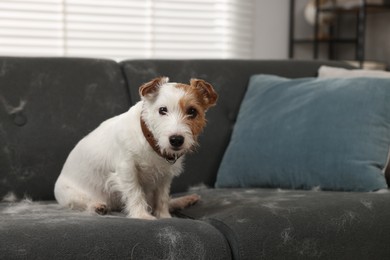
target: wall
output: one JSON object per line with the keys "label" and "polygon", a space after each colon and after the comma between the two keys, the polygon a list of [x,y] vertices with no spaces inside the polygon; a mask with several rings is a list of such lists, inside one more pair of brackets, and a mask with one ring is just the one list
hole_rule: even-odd
{"label": "wall", "polygon": [[[255,0],[254,47],[254,53],[253,57],[256,59],[283,59],[288,58],[289,17],[289,0]],[[366,46],[365,50],[366,56],[366,60],[373,60],[383,62],[390,68],[390,10],[387,12],[368,15],[367,20]],[[296,6],[295,33],[297,38],[308,36],[313,34],[313,27],[306,22],[303,15],[304,8],[308,0],[296,0]],[[350,59],[354,58],[355,49],[353,45],[340,45],[336,50],[337,59]],[[295,48],[296,54],[295,58],[308,59],[312,59],[312,50],[311,45],[305,44]],[[355,32],[355,26],[353,17],[345,17],[341,35],[347,36]],[[320,58],[327,59],[327,47],[322,45]]]}
{"label": "wall", "polygon": [[[390,8],[389,11],[373,14],[368,14],[366,24],[365,56],[366,60],[382,62],[390,69]],[[308,0],[296,0],[296,8],[295,12],[296,16],[296,28],[295,26],[296,37],[303,37],[313,34],[313,27],[308,24],[303,17],[303,10]],[[353,36],[356,30],[355,17],[351,15],[341,17],[342,26],[339,34],[344,37]],[[346,59],[350,60],[355,58],[355,49],[353,44],[340,44],[336,49],[336,57],[339,59]],[[311,46],[300,45],[299,47],[295,49],[297,53],[296,58],[312,58],[312,51]],[[322,46],[322,54],[319,58],[328,58],[325,54],[327,50],[326,46]],[[289,5],[288,1],[286,1],[285,5]]]}
{"label": "wall", "polygon": [[366,36],[366,47],[367,59],[372,60],[376,60],[381,61],[387,64],[388,69],[390,69],[390,9],[389,12],[372,15],[369,16],[367,22],[367,28],[368,28]]}
{"label": "wall", "polygon": [[289,13],[289,1],[285,0],[255,0],[254,42],[254,53],[253,57],[256,59],[286,59],[288,56],[288,35]]}

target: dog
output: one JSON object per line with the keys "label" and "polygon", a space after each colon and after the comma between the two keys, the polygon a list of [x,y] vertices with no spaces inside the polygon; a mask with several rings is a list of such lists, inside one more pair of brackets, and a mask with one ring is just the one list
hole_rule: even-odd
{"label": "dog", "polygon": [[195,194],[172,199],[169,196],[172,179],[183,171],[183,165],[184,155],[195,150],[198,144],[198,137],[206,124],[205,114],[208,109],[216,104],[218,96],[211,84],[201,79],[191,79],[189,85],[181,83],[170,83],[168,77],[160,77],[142,85],[139,89],[141,100],[124,113],[107,120],[80,141],[70,153],[56,182],[54,190],[56,200],[60,205],[74,209],[91,211],[103,215],[111,211],[123,211],[128,218],[150,219],[171,218],[170,211],[187,207],[197,202],[200,198]]}

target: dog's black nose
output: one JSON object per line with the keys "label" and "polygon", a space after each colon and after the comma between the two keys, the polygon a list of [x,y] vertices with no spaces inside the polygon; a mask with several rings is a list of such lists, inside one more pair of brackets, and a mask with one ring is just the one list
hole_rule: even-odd
{"label": "dog's black nose", "polygon": [[170,143],[173,147],[178,148],[183,145],[184,141],[184,137],[180,135],[172,135],[174,136],[170,136],[169,139]]}

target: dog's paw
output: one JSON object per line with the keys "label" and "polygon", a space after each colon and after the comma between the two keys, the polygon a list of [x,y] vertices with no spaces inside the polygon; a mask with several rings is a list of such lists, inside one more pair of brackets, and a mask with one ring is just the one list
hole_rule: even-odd
{"label": "dog's paw", "polygon": [[169,204],[170,211],[178,210],[179,209],[183,209],[187,207],[191,206],[195,204],[200,200],[200,196],[196,194],[190,194],[192,195],[188,195],[176,198],[171,199],[170,203]]}
{"label": "dog's paw", "polygon": [[144,215],[140,217],[141,219],[150,220],[154,220],[158,219],[154,216],[147,214],[148,215]]}
{"label": "dog's paw", "polygon": [[143,214],[129,215],[126,217],[131,218],[139,219],[148,220],[154,220],[158,219],[154,216],[150,214],[144,213],[146,214]]}
{"label": "dog's paw", "polygon": [[162,219],[168,218],[172,218],[171,214],[168,212],[164,212],[166,213],[156,213],[157,218]]}
{"label": "dog's paw", "polygon": [[94,206],[94,210],[97,214],[102,215],[106,215],[108,212],[109,211],[107,205],[103,204],[97,204]]}
{"label": "dog's paw", "polygon": [[184,203],[184,207],[187,207],[191,206],[195,204],[200,200],[200,196],[196,194],[191,194],[193,195],[184,196],[183,199]]}

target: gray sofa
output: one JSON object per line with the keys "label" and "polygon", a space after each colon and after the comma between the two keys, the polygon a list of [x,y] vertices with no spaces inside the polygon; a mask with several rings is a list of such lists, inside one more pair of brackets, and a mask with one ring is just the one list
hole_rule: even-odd
{"label": "gray sofa", "polygon": [[[260,188],[236,189],[219,189],[213,188],[220,163],[230,139],[235,121],[251,75],[260,73],[273,74],[291,78],[316,76],[319,66],[323,64],[348,68],[346,64],[334,62],[307,61],[207,60],[129,60],[118,63],[110,60],[66,58],[25,58],[1,57],[0,62],[0,200],[0,259],[254,259],[390,259],[390,223],[390,193],[372,193],[289,190]],[[176,218],[153,221],[127,219],[121,213],[99,216],[60,208],[54,200],[53,190],[55,181],[68,154],[77,142],[106,119],[125,111],[139,99],[138,86],[159,75],[169,76],[171,81],[186,82],[192,77],[205,79],[213,85],[220,96],[217,106],[208,112],[208,125],[201,137],[199,150],[186,158],[185,172],[173,182],[171,195],[176,196],[187,192],[200,194],[202,199],[197,205],[174,213]]]}

